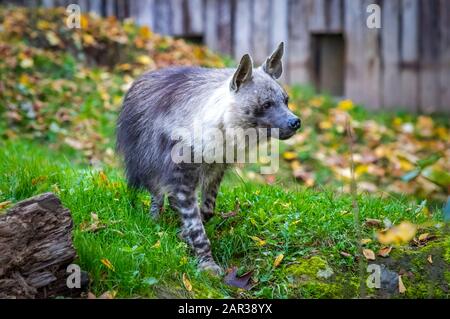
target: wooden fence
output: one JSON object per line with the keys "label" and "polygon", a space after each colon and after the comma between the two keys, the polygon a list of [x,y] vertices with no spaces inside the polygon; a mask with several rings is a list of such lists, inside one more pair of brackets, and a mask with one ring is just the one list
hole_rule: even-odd
{"label": "wooden fence", "polygon": [[[320,90],[347,97],[372,109],[386,109],[399,108],[421,113],[445,112],[450,114],[450,0],[128,0],[23,0],[19,1],[0,1],[25,5],[57,6],[78,3],[84,11],[92,11],[104,16],[115,15],[120,18],[133,17],[138,23],[149,25],[155,32],[202,41],[212,49],[239,59],[245,53],[250,52],[256,63],[261,63],[280,41],[286,41],[287,50],[283,80],[288,83],[311,84]],[[382,28],[378,29],[369,29],[366,24],[368,15],[367,8],[373,2],[381,7]]]}

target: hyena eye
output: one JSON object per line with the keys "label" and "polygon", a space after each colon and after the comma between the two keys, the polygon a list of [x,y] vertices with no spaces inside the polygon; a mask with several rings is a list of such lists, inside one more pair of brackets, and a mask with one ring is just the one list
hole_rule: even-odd
{"label": "hyena eye", "polygon": [[270,108],[275,104],[272,102],[266,102],[263,104],[263,108],[266,109]]}

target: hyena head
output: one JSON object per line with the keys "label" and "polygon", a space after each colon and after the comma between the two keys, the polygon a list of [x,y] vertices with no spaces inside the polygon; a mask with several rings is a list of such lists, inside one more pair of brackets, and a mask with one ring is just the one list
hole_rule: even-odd
{"label": "hyena head", "polygon": [[281,139],[287,139],[294,135],[301,125],[300,119],[289,110],[288,105],[288,95],[282,87],[276,80],[282,75],[282,58],[284,50],[284,44],[280,43],[278,47],[261,67],[254,69],[252,59],[248,54],[243,56],[237,69],[232,78],[230,85],[230,89],[233,96],[233,116],[237,125],[242,128],[256,128],[279,129],[279,135],[274,137]]}

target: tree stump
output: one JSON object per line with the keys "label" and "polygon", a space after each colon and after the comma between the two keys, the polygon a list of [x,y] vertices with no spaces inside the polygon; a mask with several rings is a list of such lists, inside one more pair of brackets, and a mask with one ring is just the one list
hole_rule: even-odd
{"label": "tree stump", "polygon": [[76,252],[72,244],[72,232],[73,224],[70,211],[63,207],[59,199],[53,193],[45,193],[20,202],[4,214],[0,215],[0,298],[46,298],[60,296],[67,296],[76,297],[86,289],[89,281],[85,273],[81,273],[81,288],[69,288],[66,281],[71,274],[67,272],[67,268],[77,257]]}

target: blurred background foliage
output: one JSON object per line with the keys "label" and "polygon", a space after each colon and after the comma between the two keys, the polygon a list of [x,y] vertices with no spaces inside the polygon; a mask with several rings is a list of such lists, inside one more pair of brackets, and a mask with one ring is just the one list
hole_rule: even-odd
{"label": "blurred background foliage", "polygon": [[[121,22],[112,17],[105,19],[92,15],[81,15],[81,29],[68,29],[64,24],[65,11],[61,9],[47,9],[1,8],[0,13],[0,117],[0,135],[2,140],[14,140],[31,139],[64,153],[77,161],[99,167],[120,165],[114,151],[114,134],[116,117],[124,94],[135,78],[147,70],[176,65],[196,65],[208,67],[223,67],[233,65],[229,58],[218,56],[204,47],[153,33],[148,27],[141,27],[128,20]],[[289,187],[300,184],[312,187],[331,185],[347,190],[351,176],[351,154],[354,161],[358,190],[387,196],[392,193],[408,194],[420,199],[426,198],[440,202],[445,201],[450,191],[450,142],[449,119],[400,113],[371,113],[349,100],[337,101],[330,96],[318,95],[309,87],[286,87],[291,99],[290,106],[303,120],[303,129],[292,139],[282,144],[281,171],[276,175],[259,175],[258,164],[236,169],[241,178],[263,183],[280,184]],[[347,122],[352,126],[353,138],[348,137]],[[351,144],[354,154],[348,149]]]}

